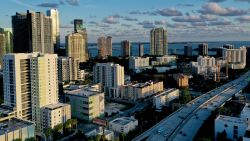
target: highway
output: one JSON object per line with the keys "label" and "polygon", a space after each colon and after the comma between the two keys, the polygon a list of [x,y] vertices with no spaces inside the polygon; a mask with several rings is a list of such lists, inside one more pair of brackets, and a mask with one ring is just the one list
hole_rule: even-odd
{"label": "highway", "polygon": [[187,104],[176,111],[167,117],[151,128],[134,139],[132,141],[139,141],[143,140],[148,141],[155,141],[153,140],[162,141],[177,141],[181,140],[186,141],[193,140],[193,139],[205,120],[210,116],[211,112],[222,105],[234,95],[239,92],[247,85],[249,81],[250,71],[249,71],[236,80],[232,81],[204,94],[197,98],[191,101]]}

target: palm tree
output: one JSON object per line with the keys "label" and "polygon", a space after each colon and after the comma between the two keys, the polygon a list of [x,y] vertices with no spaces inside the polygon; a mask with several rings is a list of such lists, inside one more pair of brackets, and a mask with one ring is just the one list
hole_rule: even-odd
{"label": "palm tree", "polygon": [[46,140],[51,140],[51,136],[53,131],[52,128],[48,128],[45,132]]}
{"label": "palm tree", "polygon": [[55,131],[61,133],[63,133],[63,124],[62,123],[57,125],[54,127],[54,129]]}
{"label": "palm tree", "polygon": [[65,122],[64,127],[68,132],[68,129],[71,133],[72,124],[71,126],[72,123],[72,120],[70,119],[69,119]]}
{"label": "palm tree", "polygon": [[77,129],[77,119],[71,119],[71,126],[76,128],[74,129]]}

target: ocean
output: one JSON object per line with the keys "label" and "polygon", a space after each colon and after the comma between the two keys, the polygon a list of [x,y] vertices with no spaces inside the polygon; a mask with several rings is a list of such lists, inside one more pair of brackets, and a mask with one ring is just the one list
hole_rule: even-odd
{"label": "ocean", "polygon": [[[184,54],[184,46],[187,45],[191,45],[193,49],[193,55],[197,55],[197,51],[194,51],[194,49],[198,48],[198,44],[204,43],[202,42],[181,42],[179,43],[170,43],[168,44],[168,48],[169,54],[173,54],[182,55]],[[204,42],[207,43],[209,48],[216,48],[221,47],[225,44],[230,44],[234,45],[235,48],[238,48],[242,46],[250,46],[250,41],[223,41],[219,42]],[[92,43],[88,45],[89,51],[91,57],[96,57],[98,54],[98,49],[97,44],[93,43]],[[121,47],[120,43],[113,43],[113,56],[120,56],[121,54]],[[138,56],[139,49],[138,48],[138,44],[140,43],[131,43],[132,55],[133,56]],[[150,52],[150,43],[143,43],[144,45],[144,54],[149,54]],[[209,51],[209,55],[215,55],[216,53],[217,52],[211,51]]]}

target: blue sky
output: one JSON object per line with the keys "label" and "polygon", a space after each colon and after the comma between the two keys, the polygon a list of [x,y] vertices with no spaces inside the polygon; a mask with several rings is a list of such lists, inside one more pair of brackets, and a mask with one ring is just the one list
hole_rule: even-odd
{"label": "blue sky", "polygon": [[250,0],[2,0],[0,8],[0,27],[11,27],[11,16],[18,12],[25,12],[28,10],[45,12],[51,8],[55,8],[59,9],[60,15],[60,21],[61,41],[64,42],[66,34],[73,31],[72,21],[76,18],[84,19],[88,32],[89,38],[89,42],[95,42],[99,36],[112,35],[114,42],[120,42],[121,40],[142,41],[149,41],[149,33],[151,28],[158,27],[165,27],[168,31],[170,42],[183,41],[250,41]]}

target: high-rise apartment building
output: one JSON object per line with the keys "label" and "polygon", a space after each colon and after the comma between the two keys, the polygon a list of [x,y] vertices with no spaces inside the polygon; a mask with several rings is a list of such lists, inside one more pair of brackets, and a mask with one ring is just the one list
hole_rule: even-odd
{"label": "high-rise apartment building", "polygon": [[31,78],[30,73],[31,75],[30,66],[30,58],[32,58],[32,54],[23,54],[19,53],[21,54],[9,54],[5,55],[3,60],[4,64],[3,69],[4,92],[4,105],[15,108],[17,116],[15,117],[27,120],[32,120],[32,111],[31,106],[32,108],[31,101]]}
{"label": "high-rise apartment building", "polygon": [[208,54],[208,44],[204,43],[203,44],[199,44],[198,47],[198,55],[205,56],[209,55]]}
{"label": "high-rise apartment building", "polygon": [[107,49],[107,54],[108,56],[112,56],[112,37],[110,36],[108,36],[106,40],[106,49],[107,47],[106,51]]}
{"label": "high-rise apartment building", "polygon": [[184,55],[188,57],[191,57],[192,55],[192,46],[191,45],[188,45],[184,46]]}
{"label": "high-rise apartment building", "polygon": [[[43,122],[43,113],[42,109],[47,106],[53,107],[58,104],[58,76],[57,63],[58,59],[56,54],[51,54],[29,53],[18,53],[16,54],[8,54],[4,56],[4,67],[3,71],[4,77],[4,105],[14,108],[16,113],[16,117],[27,120],[33,121],[36,125],[36,134],[41,135],[40,133],[44,131]],[[57,120],[53,117],[49,117],[53,120]],[[61,115],[61,112],[56,114]],[[53,121],[55,123],[59,121]]]}
{"label": "high-rise apartment building", "polygon": [[106,58],[107,56],[107,42],[105,37],[99,37],[98,40],[98,57],[101,58]]}
{"label": "high-rise apartment building", "polygon": [[5,35],[0,33],[0,70],[2,67],[3,63],[2,59],[3,61],[3,57],[6,52],[6,45],[5,41],[6,41]]}
{"label": "high-rise apartment building", "polygon": [[151,41],[150,54],[153,55],[161,56],[164,55],[168,55],[168,46],[167,35],[167,31],[163,28],[155,28],[157,29],[152,29],[150,33]]}
{"label": "high-rise apartment building", "polygon": [[51,18],[44,15],[43,13],[39,12],[34,12],[26,11],[28,12],[23,14],[19,13],[16,13],[16,15],[12,16],[12,21],[13,35],[13,43],[14,47],[13,51],[16,53],[40,52],[41,53],[54,53],[53,42],[52,26],[52,22]]}
{"label": "high-rise apartment building", "polygon": [[94,67],[93,74],[94,82],[97,83],[101,83],[103,86],[104,91],[108,94],[109,97],[119,97],[120,93],[120,86],[124,84],[124,67],[119,65],[120,64],[106,63],[97,63]]}
{"label": "high-rise apartment building", "polygon": [[80,74],[79,61],[80,60],[69,57],[59,57],[58,60],[58,80],[61,82],[67,82],[80,79]]}
{"label": "high-rise apartment building", "polygon": [[13,53],[13,36],[12,29],[10,28],[0,28],[0,33],[5,35],[5,45],[6,43],[5,48],[5,52],[8,53]]}
{"label": "high-rise apartment building", "polygon": [[139,55],[141,58],[144,54],[144,47],[142,43],[139,43]]}
{"label": "high-rise apartment building", "polygon": [[86,53],[84,57],[85,57],[85,60],[88,60],[89,58],[88,43],[88,39],[86,27],[84,27],[83,22],[83,20],[81,19],[75,19],[74,22],[74,32],[76,33],[80,33],[83,37],[84,41],[83,48],[84,49]]}
{"label": "high-rise apartment building", "polygon": [[85,41],[82,35],[83,34],[76,33],[72,33],[66,36],[66,54],[68,57],[72,57],[74,59],[78,59],[80,63],[81,62],[86,62],[86,51],[83,47],[85,43]]}
{"label": "high-rise apartment building", "polygon": [[234,69],[244,69],[246,65],[246,55],[247,51],[246,47],[241,47],[237,49],[229,49],[223,48],[223,60],[226,60],[228,62],[229,68]]}
{"label": "high-rise apartment building", "polygon": [[125,56],[131,56],[131,45],[130,41],[126,40],[125,40],[121,42],[121,56],[127,57]]}
{"label": "high-rise apartment building", "polygon": [[49,16],[51,18],[52,22],[52,32],[53,40],[54,48],[55,50],[60,48],[60,31],[59,27],[60,23],[59,18],[59,11],[56,9],[51,9],[47,11],[47,16]]}
{"label": "high-rise apartment building", "polygon": [[98,57],[102,58],[106,58],[108,56],[112,56],[112,37],[110,36],[106,37],[108,38],[104,37],[99,37],[97,41],[98,45]]}

